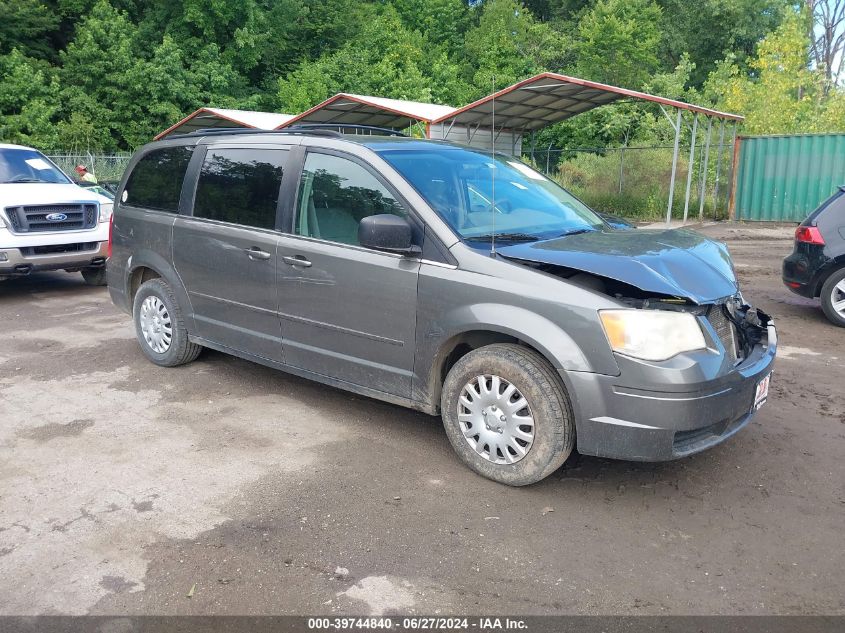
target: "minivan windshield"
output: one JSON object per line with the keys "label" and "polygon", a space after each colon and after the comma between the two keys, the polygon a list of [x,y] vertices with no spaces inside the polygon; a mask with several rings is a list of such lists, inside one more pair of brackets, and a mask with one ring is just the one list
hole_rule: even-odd
{"label": "minivan windshield", "polygon": [[0,148],[0,184],[17,183],[54,183],[67,184],[71,182],[54,164],[42,154],[36,150],[21,148]]}
{"label": "minivan windshield", "polygon": [[603,221],[585,205],[553,181],[513,157],[487,154],[469,149],[450,147],[434,147],[430,150],[385,149],[378,153],[404,176],[438,213],[463,239],[471,241],[488,240],[495,234],[496,239],[529,241],[573,234],[605,228]]}

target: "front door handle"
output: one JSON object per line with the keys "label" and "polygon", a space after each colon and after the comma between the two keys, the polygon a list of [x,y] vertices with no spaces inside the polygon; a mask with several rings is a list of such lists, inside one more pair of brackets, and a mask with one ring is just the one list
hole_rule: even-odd
{"label": "front door handle", "polygon": [[270,260],[271,254],[256,247],[251,247],[243,250],[248,254],[250,259],[257,260]]}
{"label": "front door handle", "polygon": [[302,256],[283,256],[282,261],[292,266],[296,266],[303,267],[307,268],[312,266],[311,262]]}

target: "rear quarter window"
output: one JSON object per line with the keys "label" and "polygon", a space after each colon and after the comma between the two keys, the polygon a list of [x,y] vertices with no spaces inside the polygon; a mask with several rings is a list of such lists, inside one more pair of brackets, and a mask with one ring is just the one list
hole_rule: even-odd
{"label": "rear quarter window", "polygon": [[813,224],[832,223],[841,224],[845,223],[845,191],[840,187],[831,197],[826,200],[814,211],[810,215],[803,224],[806,226]]}
{"label": "rear quarter window", "polygon": [[142,157],[135,166],[127,181],[122,197],[122,202],[126,205],[174,213],[178,212],[181,193],[185,173],[193,151],[193,147],[178,146],[153,150]]}

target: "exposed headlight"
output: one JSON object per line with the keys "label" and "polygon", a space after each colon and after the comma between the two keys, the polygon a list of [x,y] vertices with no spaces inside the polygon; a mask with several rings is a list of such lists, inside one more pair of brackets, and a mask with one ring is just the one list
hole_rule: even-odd
{"label": "exposed headlight", "polygon": [[644,360],[656,361],[665,360],[685,351],[692,351],[707,348],[704,336],[696,317],[689,313],[668,311],[636,309],[623,309],[621,310],[601,310],[599,314],[607,337],[612,349],[618,353]]}
{"label": "exposed headlight", "polygon": [[113,210],[113,203],[101,203],[99,213],[99,222],[107,222],[110,220]]}

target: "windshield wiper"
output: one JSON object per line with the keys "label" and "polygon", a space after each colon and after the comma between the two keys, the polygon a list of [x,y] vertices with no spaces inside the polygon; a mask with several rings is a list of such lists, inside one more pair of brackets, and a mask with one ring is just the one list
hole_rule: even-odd
{"label": "windshield wiper", "polygon": [[538,236],[525,233],[517,233],[519,232],[510,233],[504,232],[506,233],[492,233],[466,237],[465,239],[472,241],[489,241],[493,239],[509,241],[537,241],[540,239]]}
{"label": "windshield wiper", "polygon": [[579,229],[574,229],[564,232],[557,237],[563,237],[580,234],[596,231],[592,228],[577,228]]}

